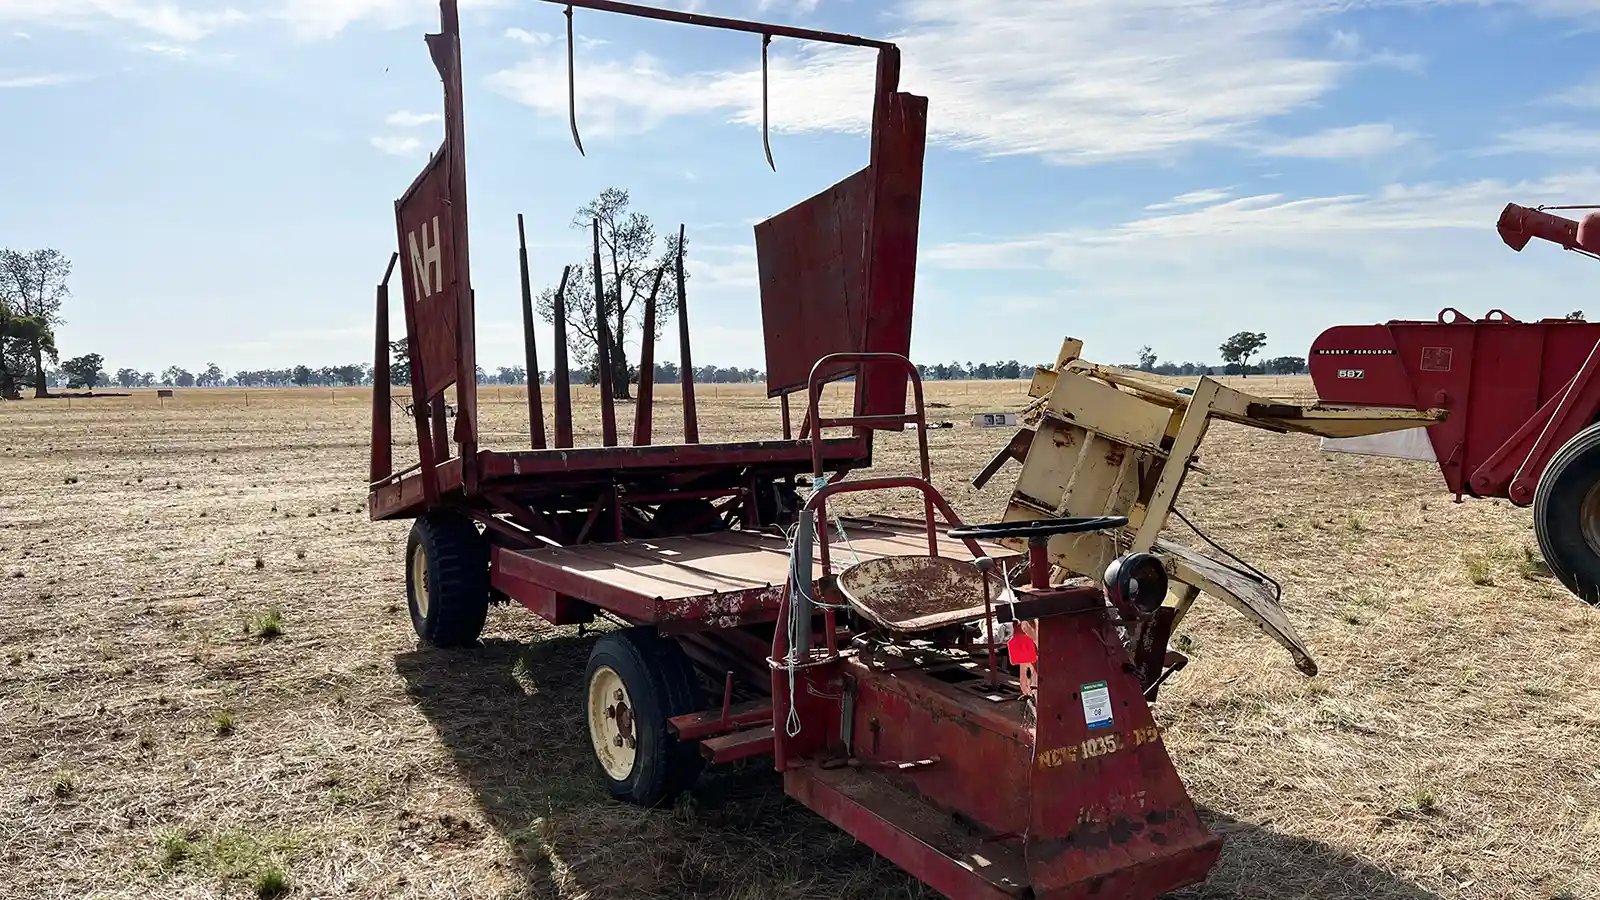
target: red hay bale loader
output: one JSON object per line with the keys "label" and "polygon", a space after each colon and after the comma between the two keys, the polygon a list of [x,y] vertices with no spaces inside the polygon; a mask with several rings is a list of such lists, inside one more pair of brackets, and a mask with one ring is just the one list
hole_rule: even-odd
{"label": "red hay bale loader", "polygon": [[[1309,366],[1318,395],[1325,402],[1447,410],[1447,418],[1424,429],[1328,442],[1329,449],[1436,461],[1458,502],[1463,496],[1504,498],[1519,506],[1532,506],[1537,541],[1550,570],[1582,600],[1600,604],[1600,325],[1575,317],[1522,322],[1496,308],[1477,320],[1449,307],[1431,321],[1391,321],[1382,325],[1338,326],[1323,332],[1312,345]],[[1590,214],[1580,223],[1545,211],[1509,204],[1500,217],[1497,229],[1508,246],[1520,252],[1534,237],[1589,256],[1600,254],[1600,215]]]}
{"label": "red hay bale loader", "polygon": [[[781,399],[781,437],[701,442],[693,390],[680,246],[677,264],[684,442],[652,443],[655,294],[646,299],[643,360],[631,445],[622,444],[612,398],[605,315],[597,315],[601,446],[575,446],[563,302],[555,303],[554,428],[549,436],[539,388],[530,388],[528,450],[481,449],[469,256],[461,56],[456,0],[441,0],[442,30],[426,39],[444,85],[444,142],[395,205],[398,248],[378,289],[369,512],[374,520],[413,520],[405,564],[409,605],[416,634],[429,645],[475,646],[492,602],[517,603],[557,626],[605,621],[586,666],[583,711],[599,778],[614,799],[656,807],[692,785],[703,765],[770,757],[789,795],[953,899],[1146,900],[1204,879],[1221,852],[1174,768],[1150,708],[1162,683],[1188,661],[1167,648],[1172,625],[1194,599],[1205,584],[1290,649],[1303,672],[1316,671],[1263,579],[1187,552],[1169,584],[1168,557],[1122,549],[1058,584],[1049,540],[1119,547],[1131,518],[1052,504],[1039,518],[967,528],[932,485],[923,390],[909,352],[928,100],[899,90],[900,55],[895,45],[853,36],[595,0],[565,1],[571,99],[573,14],[593,10],[761,36],[762,60],[773,38],[855,47],[876,54],[868,165],[754,228],[770,398]],[[1336,429],[1349,409],[1292,410],[1210,384],[1200,397],[1099,398],[1108,435],[1133,444],[1101,447],[1106,471],[1065,492],[1084,504],[1092,486],[1128,502],[1157,492],[1169,506],[1208,421],[1253,416]],[[387,284],[400,265],[417,464],[394,465]],[[911,475],[869,477],[875,431],[915,431],[918,463]],[[921,518],[839,514],[830,500],[892,490],[917,492]],[[528,372],[537,372],[526,243],[519,254]],[[845,380],[853,402],[842,415],[821,403],[825,385]],[[1155,547],[1162,515],[1138,512],[1148,547]],[[1168,440],[1169,407],[1197,407]],[[803,392],[803,422],[792,427],[789,395]]]}

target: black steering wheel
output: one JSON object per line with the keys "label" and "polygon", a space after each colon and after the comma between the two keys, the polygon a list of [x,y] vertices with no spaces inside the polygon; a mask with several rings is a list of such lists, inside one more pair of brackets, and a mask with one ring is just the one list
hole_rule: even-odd
{"label": "black steering wheel", "polygon": [[950,530],[949,536],[955,538],[1031,538],[1062,534],[1102,531],[1126,526],[1130,520],[1125,516],[1094,516],[1090,517],[1069,517],[1029,520],[966,526]]}

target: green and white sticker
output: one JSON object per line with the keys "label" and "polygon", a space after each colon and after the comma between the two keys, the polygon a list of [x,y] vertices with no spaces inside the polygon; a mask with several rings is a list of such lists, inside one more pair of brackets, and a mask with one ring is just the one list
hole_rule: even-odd
{"label": "green and white sticker", "polygon": [[1111,727],[1113,723],[1113,710],[1108,685],[1105,681],[1081,684],[1081,695],[1086,726],[1091,730]]}

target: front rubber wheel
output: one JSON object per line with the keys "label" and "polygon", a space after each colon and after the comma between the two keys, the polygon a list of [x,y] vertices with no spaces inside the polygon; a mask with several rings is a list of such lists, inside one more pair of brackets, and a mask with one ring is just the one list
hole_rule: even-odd
{"label": "front rubber wheel", "polygon": [[406,584],[411,617],[415,631],[424,642],[437,646],[470,646],[476,644],[485,622],[489,600],[488,544],[470,519],[455,513],[442,511],[427,514],[414,522],[407,545]]}
{"label": "front rubber wheel", "polygon": [[635,627],[603,635],[593,647],[586,670],[584,707],[591,743],[603,783],[614,798],[647,807],[663,805],[694,783],[704,765],[694,744],[680,742],[668,731],[667,719],[702,709],[702,692],[692,665],[676,641],[659,636],[651,627]]}
{"label": "front rubber wheel", "polygon": [[1534,523],[1539,547],[1550,569],[1569,589],[1586,602],[1600,605],[1600,425],[1594,425],[1578,433],[1552,458],[1539,482],[1534,499]]}

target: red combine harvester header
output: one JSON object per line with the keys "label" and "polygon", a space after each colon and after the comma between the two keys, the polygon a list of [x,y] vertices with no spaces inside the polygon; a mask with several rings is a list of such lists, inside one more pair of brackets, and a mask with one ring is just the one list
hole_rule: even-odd
{"label": "red combine harvester header", "polygon": [[[1329,448],[1436,461],[1455,496],[1503,497],[1520,506],[1532,505],[1538,543],[1549,567],[1574,593],[1589,603],[1600,603],[1600,370],[1600,323],[1589,323],[1576,316],[1523,322],[1496,308],[1477,320],[1448,307],[1433,321],[1393,321],[1380,325],[1334,327],[1322,333],[1312,345],[1309,364],[1318,395],[1324,402],[1447,409],[1445,420],[1417,431],[1329,442]],[[1499,218],[1498,231],[1507,245],[1520,252],[1534,237],[1591,257],[1600,254],[1600,214],[1591,213],[1579,223],[1540,209],[1509,204]]]}

